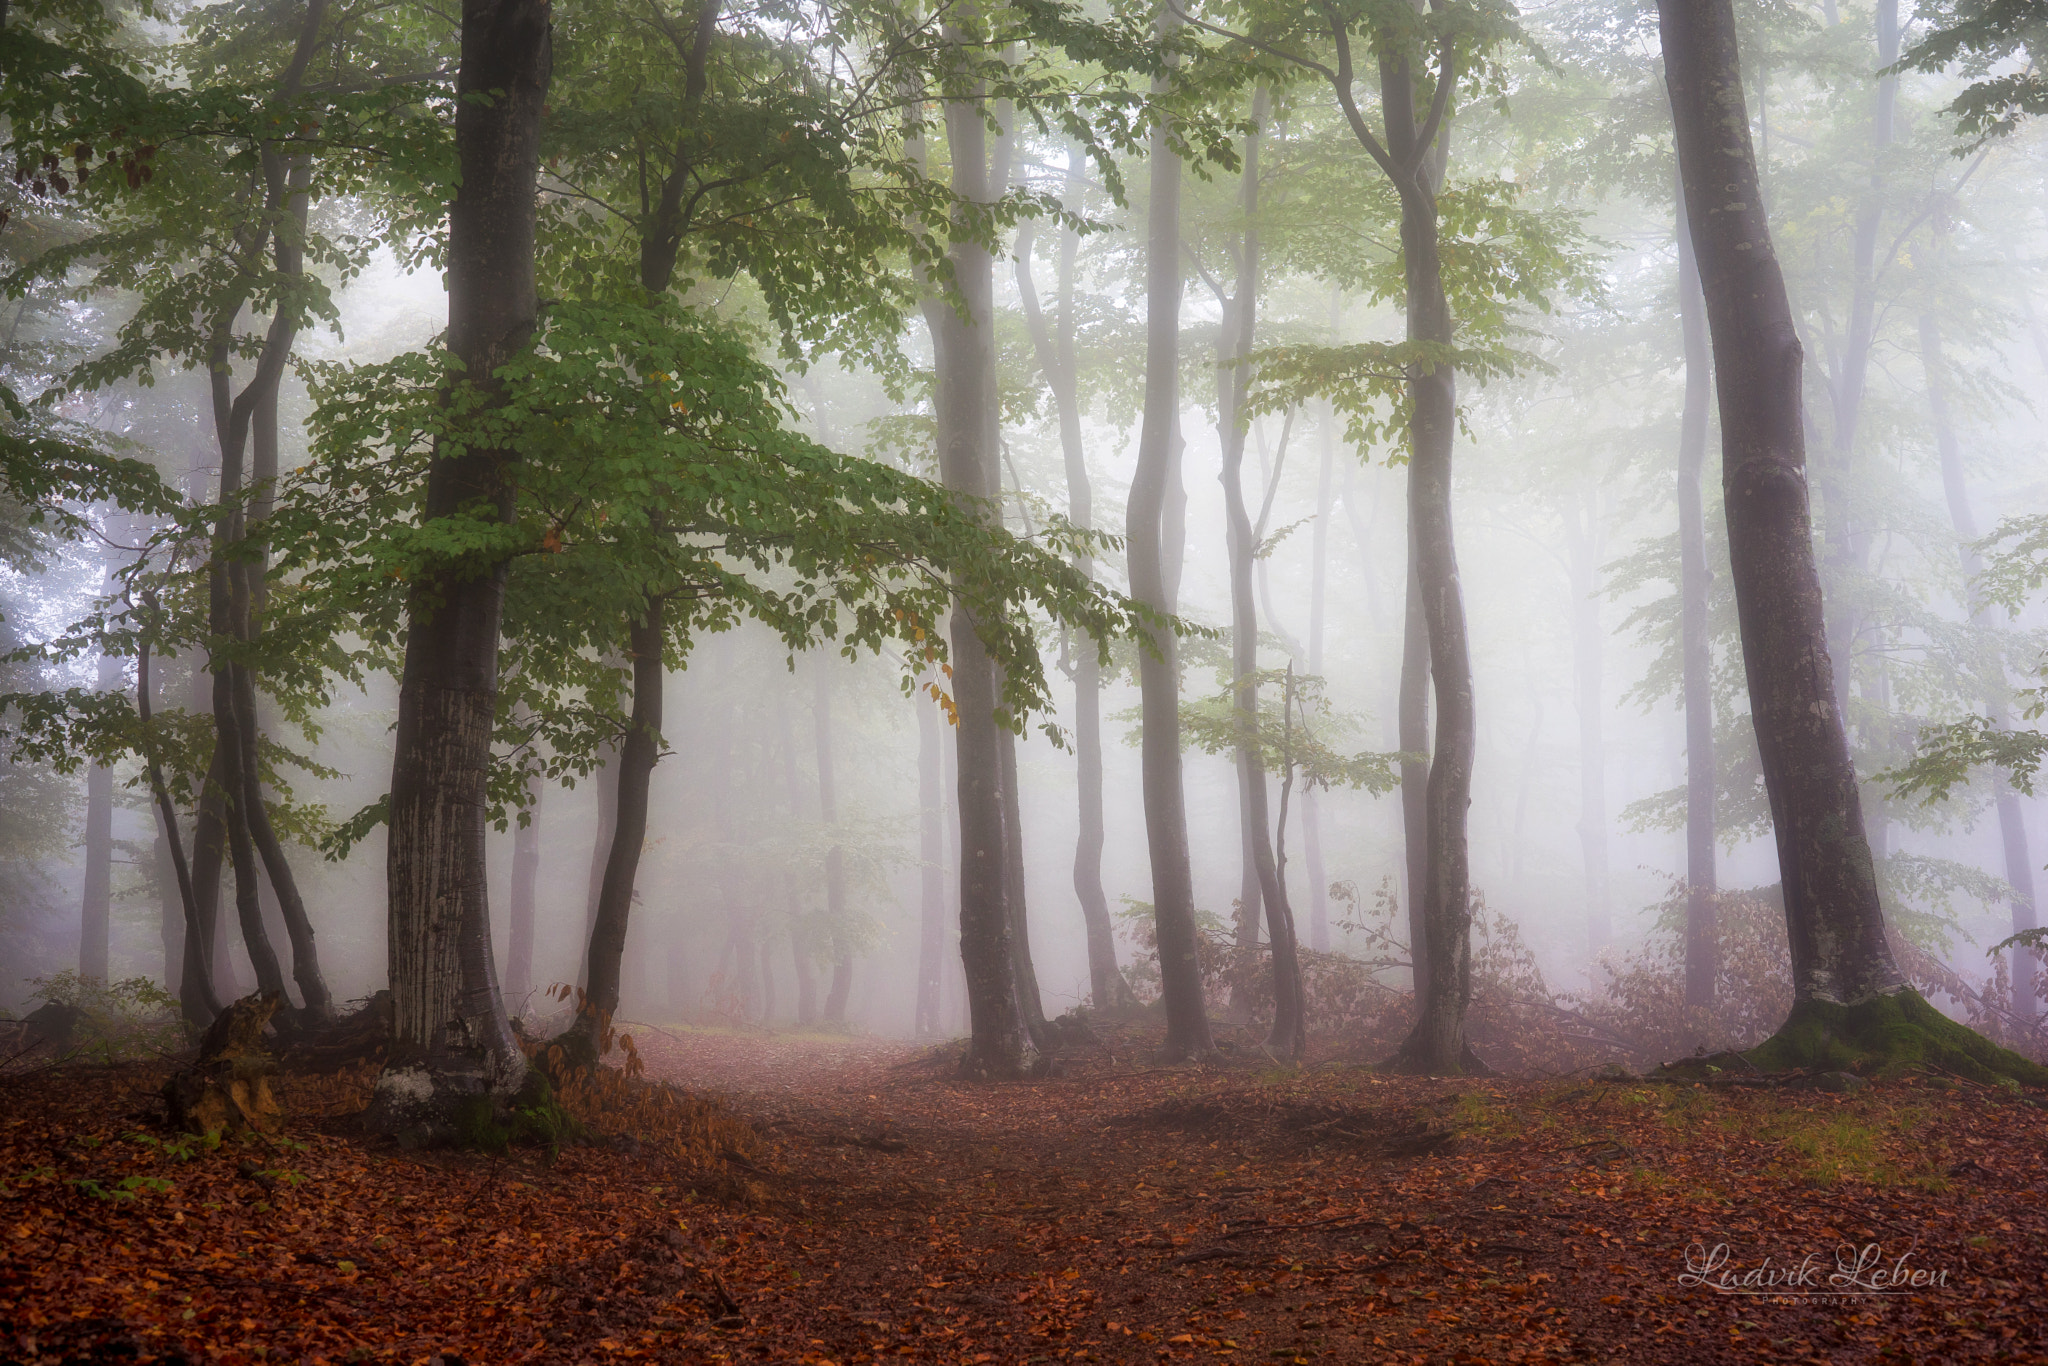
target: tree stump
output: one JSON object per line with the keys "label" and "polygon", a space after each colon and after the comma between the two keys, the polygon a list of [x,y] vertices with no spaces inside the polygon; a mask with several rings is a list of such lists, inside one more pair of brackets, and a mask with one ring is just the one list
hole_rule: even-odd
{"label": "tree stump", "polygon": [[248,996],[233,1003],[216,1018],[203,1036],[196,1065],[173,1075],[162,1090],[173,1128],[210,1135],[223,1132],[272,1131],[282,1122],[283,1112],[269,1083],[278,1063],[263,1047],[263,1029],[282,1004],[281,994],[273,992]]}

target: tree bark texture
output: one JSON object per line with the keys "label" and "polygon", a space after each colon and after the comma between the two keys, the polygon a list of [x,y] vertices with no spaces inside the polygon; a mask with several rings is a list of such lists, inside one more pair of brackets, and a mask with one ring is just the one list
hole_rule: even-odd
{"label": "tree bark texture", "polygon": [[[1205,1010],[1197,941],[1182,772],[1177,641],[1170,628],[1154,627],[1140,652],[1142,790],[1166,1028],[1160,1056],[1167,1062],[1206,1057],[1215,1051]],[[1126,547],[1132,597],[1159,612],[1172,611],[1166,544],[1169,486],[1177,486],[1179,319],[1183,282],[1180,237],[1181,166],[1162,128],[1150,137],[1146,278],[1146,353],[1143,409],[1137,461],[1127,506]],[[1174,10],[1162,9],[1162,30],[1178,25]],[[1154,94],[1165,92],[1166,79],[1154,78]]]}
{"label": "tree bark texture", "polygon": [[[498,636],[507,568],[503,560],[464,571],[450,566],[423,576],[410,593],[389,808],[389,963],[394,1002],[394,1061],[378,1084],[384,1124],[401,1128],[442,1098],[510,1092],[523,1079],[524,1062],[509,1029],[492,959],[485,868],[486,783],[497,684]],[[448,346],[470,382],[492,392],[496,370],[526,346],[536,323],[535,202],[541,121],[552,70],[549,0],[464,0],[455,138],[462,181],[450,208],[447,262],[450,299]],[[428,478],[423,516],[431,521],[480,500],[509,521],[515,499],[516,457],[506,449],[437,450]]]}
{"label": "tree bark texture", "polygon": [[1716,839],[1717,762],[1714,739],[1709,604],[1711,578],[1706,549],[1703,482],[1712,387],[1711,359],[1705,307],[1681,183],[1677,187],[1678,298],[1685,376],[1676,490],[1679,521],[1682,685],[1687,763],[1686,850],[1685,997],[1688,1007],[1702,1008],[1712,1004],[1718,972]]}
{"label": "tree bark texture", "polygon": [[[1947,505],[1958,541],[1966,591],[1977,582],[1985,566],[1974,545],[1982,536],[1971,505],[1961,446],[1948,406],[1942,334],[1937,317],[1925,312],[1919,318],[1919,338]],[[2036,888],[2023,811],[2017,792],[2002,777],[1995,780],[1995,806],[1999,823],[2006,879],[2012,890],[2011,923],[2015,932],[2036,928],[2037,918]],[[2014,1014],[2030,1022],[2038,1012],[2037,974],[2040,960],[2037,950],[2015,947],[2011,997]],[[1985,696],[1986,714],[1996,728],[2005,729],[2009,719],[2003,654],[1995,660],[1995,674]],[[1994,628],[1988,604],[1970,602],[1972,624],[1988,634]]]}
{"label": "tree bark texture", "polygon": [[[1323,675],[1329,526],[1334,509],[1334,478],[1336,454],[1336,414],[1325,404],[1320,431],[1321,453],[1315,521],[1312,527],[1311,558],[1311,589],[1306,659],[1308,674],[1319,678]],[[1322,814],[1317,790],[1311,786],[1301,793],[1301,832],[1310,894],[1309,931],[1311,948],[1326,953],[1331,944],[1327,877],[1322,848]]]}
{"label": "tree bark texture", "polygon": [[1732,0],[1659,0],[1662,42],[1689,228],[1699,265],[1712,343],[1723,444],[1723,480],[1732,572],[1753,717],[1774,824],[1786,910],[1796,1000],[1853,1005],[1907,986],[1890,953],[1830,659],[1821,589],[1812,546],[1801,400],[1802,354],[1765,215],[1743,94]]}

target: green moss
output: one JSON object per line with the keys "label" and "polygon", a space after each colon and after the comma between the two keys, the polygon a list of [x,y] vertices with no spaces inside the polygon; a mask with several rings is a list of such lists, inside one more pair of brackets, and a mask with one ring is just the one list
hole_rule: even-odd
{"label": "green moss", "polygon": [[1776,1035],[1744,1056],[1760,1070],[1856,1071],[1870,1076],[1893,1073],[1918,1064],[1935,1066],[1979,1082],[1994,1083],[2004,1079],[2031,1086],[2048,1085],[2048,1070],[1998,1046],[1936,1010],[1911,989],[1849,1006],[1810,1000],[1798,1002]]}

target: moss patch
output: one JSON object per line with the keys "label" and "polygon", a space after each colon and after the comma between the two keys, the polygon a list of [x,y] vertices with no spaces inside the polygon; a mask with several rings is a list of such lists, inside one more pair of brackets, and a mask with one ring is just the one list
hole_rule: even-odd
{"label": "moss patch", "polygon": [[1931,1065],[1986,1084],[2005,1079],[2031,1086],[2048,1086],[2048,1070],[1998,1046],[1935,1009],[1911,989],[1849,1006],[1810,1000],[1798,1002],[1776,1035],[1743,1056],[1765,1073],[1800,1068],[1816,1072],[1853,1070],[1870,1076],[1896,1072],[1918,1064]]}

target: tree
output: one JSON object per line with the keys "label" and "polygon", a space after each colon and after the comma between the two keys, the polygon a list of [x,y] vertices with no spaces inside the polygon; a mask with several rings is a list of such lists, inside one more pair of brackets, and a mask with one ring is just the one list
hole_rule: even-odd
{"label": "tree", "polygon": [[[1126,547],[1132,596],[1163,619],[1173,611],[1167,557],[1169,486],[1178,486],[1179,323],[1182,288],[1180,201],[1182,169],[1171,124],[1162,116],[1151,133],[1148,165],[1149,199],[1146,235],[1146,361],[1142,426],[1126,516]],[[1140,658],[1142,787],[1166,1030],[1159,1057],[1168,1063],[1204,1058],[1215,1051],[1203,1003],[1186,820],[1180,733],[1178,644],[1170,626],[1153,625]],[[1171,0],[1163,0],[1159,25],[1161,37],[1169,40],[1183,23]],[[1165,72],[1153,78],[1154,97],[1167,94],[1170,78]]]}
{"label": "tree", "polygon": [[1761,1063],[1838,1066],[1856,1054],[1892,1061],[1922,1055],[1977,1074],[2048,1075],[1941,1016],[1910,990],[1889,949],[1856,778],[1834,687],[1806,490],[1800,346],[1766,218],[1744,99],[1732,0],[1660,0],[1660,29],[1690,235],[1698,260],[1712,343],[1723,444],[1723,488],[1750,699],[1777,841],[1792,961],[1795,1005],[1777,1035],[1751,1055]]}
{"label": "tree", "polygon": [[[497,699],[499,622],[509,564],[503,527],[512,519],[518,474],[516,450],[449,442],[437,448],[427,476],[424,519],[441,522],[458,550],[412,583],[389,801],[389,967],[394,1010],[392,1062],[380,1077],[371,1122],[392,1131],[446,1126],[460,1103],[502,1104],[520,1086],[527,1068],[510,1030],[493,965],[484,864],[487,781]],[[525,348],[537,323],[534,230],[541,122],[553,69],[549,0],[464,0],[455,138],[461,176],[448,216],[449,350],[463,377],[447,401],[487,409],[504,402],[499,369]]]}

